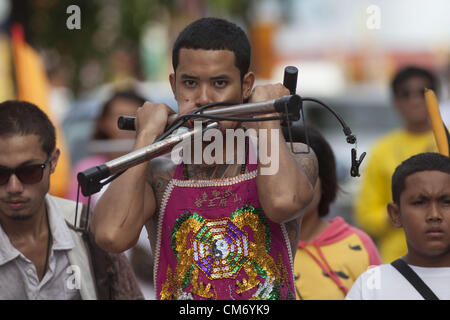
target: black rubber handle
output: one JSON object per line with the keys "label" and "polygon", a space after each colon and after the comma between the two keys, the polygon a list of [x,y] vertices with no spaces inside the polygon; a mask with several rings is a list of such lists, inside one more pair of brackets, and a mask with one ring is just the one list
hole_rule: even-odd
{"label": "black rubber handle", "polygon": [[286,66],[284,72],[283,85],[288,89],[289,89],[291,95],[297,94],[296,93],[297,83],[298,73],[298,69],[294,66]]}
{"label": "black rubber handle", "polygon": [[134,131],[136,130],[135,125],[135,117],[129,116],[121,116],[118,118],[118,122],[117,124],[119,129],[124,130],[129,130]]}

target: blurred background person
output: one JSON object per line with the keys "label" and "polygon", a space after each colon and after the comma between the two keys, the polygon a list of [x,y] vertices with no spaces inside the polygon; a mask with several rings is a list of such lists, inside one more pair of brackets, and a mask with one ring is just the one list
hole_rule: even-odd
{"label": "blurred background person", "polygon": [[[78,183],[76,175],[80,172],[118,157],[130,151],[134,141],[135,135],[135,131],[120,130],[117,125],[117,121],[120,115],[129,116],[135,116],[137,109],[145,103],[145,99],[130,89],[129,91],[120,91],[115,93],[104,103],[96,120],[94,125],[92,137],[88,148],[91,154],[77,162],[73,169],[68,198],[73,200],[77,200]],[[95,205],[96,200],[100,197],[106,186],[100,192],[93,195],[90,204]],[[80,191],[80,201],[87,204],[87,198],[83,196]]]}
{"label": "blurred background person", "polygon": [[383,262],[388,263],[405,254],[407,249],[404,235],[401,230],[392,226],[387,213],[387,203],[392,201],[390,190],[391,177],[396,167],[403,161],[415,154],[426,152],[437,152],[437,147],[432,130],[424,95],[424,89],[428,88],[433,90],[438,94],[439,85],[437,77],[430,71],[416,66],[408,66],[396,72],[391,85],[394,106],[403,120],[403,127],[387,133],[377,141],[368,155],[367,165],[362,175],[362,183],[360,191],[355,200],[355,216],[357,221],[375,240],[378,244]]}
{"label": "blurred background person", "polygon": [[[314,197],[303,217],[299,232],[299,240],[294,262],[294,275],[296,282],[297,299],[306,300],[342,300],[360,274],[367,270],[370,265],[379,265],[381,261],[377,249],[372,240],[366,233],[350,225],[340,216],[331,219],[327,218],[331,204],[335,201],[339,189],[336,171],[336,163],[332,148],[316,127],[308,125],[307,129],[308,141],[305,135],[303,126],[292,126],[292,137],[294,142],[308,143],[317,156],[319,167],[319,173],[314,192]],[[284,135],[289,140],[287,128],[283,127]]]}
{"label": "blurred background person", "polygon": [[[146,99],[133,90],[117,91],[104,103],[94,124],[93,133],[88,147],[90,155],[78,161],[73,170],[68,198],[75,201],[77,200],[78,185],[77,174],[80,172],[118,157],[130,151],[133,145],[135,136],[135,131],[120,130],[117,125],[117,120],[121,115],[128,116],[135,116],[137,109],[145,103]],[[148,248],[145,231],[143,231],[137,245],[125,253],[130,261],[139,283],[146,298],[152,297],[153,292],[152,288],[153,276],[153,266],[151,252]],[[91,195],[91,209],[95,206],[97,200],[108,186],[106,184],[99,192]],[[81,202],[87,204],[88,198],[83,196],[80,189],[79,200]]]}

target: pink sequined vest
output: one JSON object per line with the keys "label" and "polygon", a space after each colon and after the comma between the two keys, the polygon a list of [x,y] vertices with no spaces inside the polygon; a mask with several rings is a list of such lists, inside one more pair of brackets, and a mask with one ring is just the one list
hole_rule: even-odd
{"label": "pink sequined vest", "polygon": [[161,205],[157,230],[157,246],[155,252],[155,279],[157,299],[217,299],[221,300],[244,299],[295,299],[292,258],[288,236],[283,224],[276,224],[266,217],[259,202],[256,182],[257,166],[248,164],[248,172],[234,177],[215,180],[183,180],[183,163],[177,166],[173,179],[167,187]]}

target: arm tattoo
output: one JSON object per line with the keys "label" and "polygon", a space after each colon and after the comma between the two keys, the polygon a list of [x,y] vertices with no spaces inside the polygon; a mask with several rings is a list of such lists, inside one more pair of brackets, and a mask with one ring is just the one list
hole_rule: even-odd
{"label": "arm tattoo", "polygon": [[146,178],[147,183],[151,186],[155,196],[156,206],[155,215],[159,215],[159,211],[161,202],[166,189],[169,183],[172,178],[174,170],[167,168],[167,164],[162,159],[158,159],[158,161],[153,161],[149,167]]}
{"label": "arm tattoo", "polygon": [[318,175],[318,165],[316,156],[311,147],[308,153],[308,146],[304,144],[300,143],[294,143],[294,152],[302,152],[299,154],[293,154],[293,156],[299,166],[308,179],[312,186],[314,186],[316,182]]}
{"label": "arm tattoo", "polygon": [[300,234],[300,229],[302,218],[303,217],[299,217],[299,218],[294,219],[285,223],[285,226],[286,230],[289,240],[291,248],[292,255],[293,259],[297,250],[297,246]]}

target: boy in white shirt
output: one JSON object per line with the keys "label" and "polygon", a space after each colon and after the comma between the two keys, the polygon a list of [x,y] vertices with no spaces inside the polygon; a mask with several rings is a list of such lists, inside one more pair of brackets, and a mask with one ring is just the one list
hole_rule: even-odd
{"label": "boy in white shirt", "polygon": [[[390,219],[393,225],[398,228],[403,228],[407,242],[408,253],[391,264],[386,264],[371,268],[362,274],[356,281],[347,295],[346,300],[403,300],[426,299],[450,299],[450,158],[436,153],[422,153],[409,158],[397,167],[392,177],[392,190],[393,202],[388,203],[387,207]],[[408,279],[399,270],[406,270]]]}

